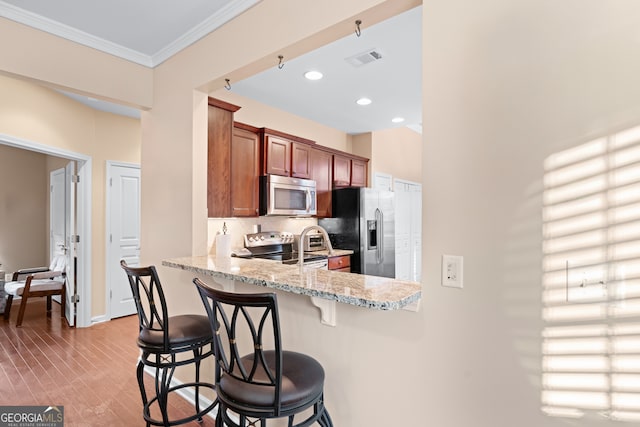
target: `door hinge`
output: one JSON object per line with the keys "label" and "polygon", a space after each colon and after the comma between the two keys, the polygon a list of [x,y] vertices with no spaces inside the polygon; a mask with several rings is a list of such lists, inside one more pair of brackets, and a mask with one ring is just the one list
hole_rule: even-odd
{"label": "door hinge", "polygon": [[80,242],[80,238],[79,235],[71,235],[71,243],[78,243]]}
{"label": "door hinge", "polygon": [[109,238],[109,242],[112,243],[112,234],[110,234]]}
{"label": "door hinge", "polygon": [[111,178],[110,177],[109,182],[110,187],[114,186],[113,185],[113,179]]}
{"label": "door hinge", "polygon": [[72,296],[71,301],[73,303],[79,303],[80,299],[78,294],[76,294]]}
{"label": "door hinge", "polygon": [[112,294],[113,294],[112,290],[110,290],[110,297],[108,298],[112,299],[113,298]]}
{"label": "door hinge", "polygon": [[71,180],[74,183],[79,183],[80,181],[80,176],[78,175],[72,175]]}

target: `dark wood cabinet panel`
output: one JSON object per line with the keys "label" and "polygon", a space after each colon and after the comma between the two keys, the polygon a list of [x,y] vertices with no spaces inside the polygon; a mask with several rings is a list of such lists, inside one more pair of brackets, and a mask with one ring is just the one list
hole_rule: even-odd
{"label": "dark wood cabinet panel", "polygon": [[342,155],[334,154],[333,157],[333,183],[334,187],[349,187],[351,182],[351,159]]}
{"label": "dark wood cabinet panel", "polygon": [[309,179],[311,176],[311,155],[312,147],[306,144],[292,142],[291,149],[291,176],[293,177]]}
{"label": "dark wood cabinet panel", "polygon": [[231,146],[231,174],[230,185],[231,195],[230,199],[231,215],[235,217],[253,217],[258,216],[260,160],[260,143],[258,134],[244,129],[234,128]]}
{"label": "dark wood cabinet panel", "polygon": [[327,218],[332,216],[332,190],[333,186],[332,173],[332,162],[333,156],[331,153],[317,149],[311,149],[310,154],[311,171],[310,178],[316,181],[317,207],[317,217],[322,218]]}
{"label": "dark wood cabinet panel", "polygon": [[367,163],[364,161],[353,159],[351,161],[351,187],[367,187]]}
{"label": "dark wood cabinet panel", "polygon": [[273,136],[267,134],[266,139],[265,154],[265,170],[266,174],[272,174],[284,176],[290,176],[291,154],[291,141]]}
{"label": "dark wood cabinet panel", "polygon": [[230,164],[231,148],[230,144],[233,128],[233,112],[226,109],[215,106],[209,105],[208,118],[208,160],[207,205],[209,217],[230,217]]}

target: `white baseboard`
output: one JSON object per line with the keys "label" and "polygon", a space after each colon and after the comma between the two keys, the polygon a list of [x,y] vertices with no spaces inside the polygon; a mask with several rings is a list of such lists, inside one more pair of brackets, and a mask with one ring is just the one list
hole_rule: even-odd
{"label": "white baseboard", "polygon": [[106,322],[110,320],[106,315],[99,315],[101,316],[96,316],[91,318],[91,325],[95,324],[100,323]]}

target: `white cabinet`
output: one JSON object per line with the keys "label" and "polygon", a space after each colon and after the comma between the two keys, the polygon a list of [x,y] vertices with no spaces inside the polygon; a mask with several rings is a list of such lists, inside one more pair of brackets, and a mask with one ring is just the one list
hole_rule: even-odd
{"label": "white cabinet", "polygon": [[421,233],[422,217],[422,185],[418,183],[396,179],[394,179],[395,213],[395,242],[396,278],[403,280],[421,281],[421,247],[422,237]]}

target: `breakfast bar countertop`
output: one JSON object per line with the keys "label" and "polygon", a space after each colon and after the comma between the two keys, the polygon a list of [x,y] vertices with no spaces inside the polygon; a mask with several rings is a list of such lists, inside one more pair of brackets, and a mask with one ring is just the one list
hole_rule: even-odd
{"label": "breakfast bar countertop", "polygon": [[188,257],[163,260],[162,265],[220,279],[241,282],[275,289],[316,298],[379,310],[413,309],[415,311],[420,300],[422,287],[420,283],[398,280],[389,278],[317,269],[306,267],[301,270],[299,266],[282,264],[271,260],[231,258],[220,258],[211,255],[205,256]]}

